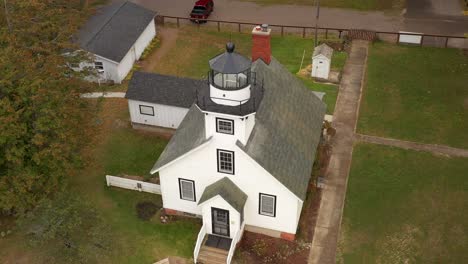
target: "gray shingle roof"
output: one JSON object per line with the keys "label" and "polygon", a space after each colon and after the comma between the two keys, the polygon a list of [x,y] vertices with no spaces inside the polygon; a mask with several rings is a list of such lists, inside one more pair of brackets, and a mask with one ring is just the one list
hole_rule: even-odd
{"label": "gray shingle roof", "polygon": [[316,150],[320,140],[326,105],[299,80],[280,64],[276,59],[272,58],[271,64],[267,65],[261,60],[255,61],[253,68],[265,83],[265,93],[256,115],[256,123],[246,145],[238,141],[237,145],[258,163],[301,199],[305,199],[308,185],[311,175]]}
{"label": "gray shingle roof", "polygon": [[251,67],[251,61],[247,58],[240,54],[236,52],[234,52],[234,48],[231,50],[218,55],[210,60],[209,61],[210,68],[218,72],[229,74],[241,73],[247,70]]}
{"label": "gray shingle roof", "polygon": [[318,55],[324,55],[326,58],[331,59],[333,51],[333,49],[324,43],[315,48],[313,53],[313,57],[317,56]]}
{"label": "gray shingle roof", "polygon": [[[257,73],[257,78],[263,80],[264,88],[264,94],[256,114],[256,122],[248,141],[245,146],[237,140],[237,145],[278,180],[301,199],[305,200],[307,188],[311,175],[316,150],[320,140],[326,105],[311,91],[276,60],[272,58],[271,64],[267,65],[261,60],[254,61],[252,69]],[[177,131],[153,168],[152,174],[160,168],[210,139],[205,139],[204,116],[196,106],[193,106],[182,122]]]}
{"label": "gray shingle roof", "polygon": [[199,146],[210,140],[211,137],[206,140],[204,115],[194,104],[188,112],[173,136],[150,172],[153,173],[163,166],[171,162]]}
{"label": "gray shingle roof", "polygon": [[76,41],[82,49],[116,62],[120,62],[128,52],[145,29],[153,20],[156,15],[154,11],[149,10],[130,2],[118,2],[99,9],[78,32]]}
{"label": "gray shingle roof", "polygon": [[196,99],[196,91],[207,86],[206,81],[157,74],[141,72],[134,72],[134,73],[129,83],[128,89],[125,97],[128,99],[141,101],[188,108],[193,104]]}
{"label": "gray shingle roof", "polygon": [[243,209],[246,202],[248,196],[235,184],[234,184],[229,178],[225,177],[206,187],[198,203],[200,204],[218,195],[219,195],[227,202],[236,210],[243,216]]}

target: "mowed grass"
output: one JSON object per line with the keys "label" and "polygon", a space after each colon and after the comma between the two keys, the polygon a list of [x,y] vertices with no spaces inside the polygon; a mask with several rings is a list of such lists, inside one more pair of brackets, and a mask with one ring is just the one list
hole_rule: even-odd
{"label": "mowed grass", "polygon": [[[225,51],[225,46],[227,42],[231,40],[236,46],[236,51],[250,58],[252,43],[252,38],[250,33],[242,33],[220,32],[210,29],[205,29],[197,30],[193,27],[184,27],[180,29],[176,43],[173,48],[164,55],[161,60],[155,67],[153,71],[157,73],[199,79],[205,79],[209,70],[208,60]],[[300,69],[302,60],[304,56],[303,67],[304,68],[311,63],[314,42],[313,38],[303,38],[299,36],[292,35],[284,37],[273,35],[271,40],[272,54],[281,64],[293,74],[297,74]],[[327,85],[315,83],[310,79],[305,78],[301,78],[306,86],[312,90],[326,92],[324,100],[328,105],[328,112],[333,113],[338,87],[334,85]],[[344,65],[344,61],[346,58],[346,53],[342,52],[335,52],[337,57],[335,68],[339,71]]]}
{"label": "mowed grass", "polygon": [[[402,9],[404,6],[404,0],[320,0],[320,7],[346,8],[359,10],[366,11],[386,10],[395,9]],[[262,5],[276,5],[280,4],[295,5],[315,5],[317,0],[241,0],[244,1],[253,2]]]}
{"label": "mowed grass", "polygon": [[127,190],[106,186],[105,179],[106,174],[114,175],[123,174],[146,176],[168,142],[152,133],[134,130],[129,126],[128,108],[126,100],[110,99],[105,99],[101,104],[95,128],[95,137],[91,146],[86,150],[83,158],[86,162],[85,169],[76,173],[72,179],[72,191],[80,193],[95,205],[103,215],[105,221],[110,225],[115,239],[111,252],[111,257],[108,263],[153,263],[168,256],[175,255],[190,258],[192,254],[197,234],[201,226],[198,220],[185,219],[167,224],[161,224],[157,218],[150,221],[140,220],[137,216],[135,206],[142,201],[150,201],[162,207],[162,201],[159,195]]}
{"label": "mowed grass", "polygon": [[468,168],[468,159],[440,157],[434,156],[429,153],[410,151],[377,145],[359,144],[354,148],[352,165],[348,183],[344,213],[338,263],[461,263],[468,258],[467,246],[468,242],[468,183],[466,179]]}
{"label": "mowed grass", "polygon": [[453,49],[426,48],[393,45],[384,43],[376,43],[370,47],[367,71],[367,84],[363,93],[358,124],[358,132],[373,135],[427,143],[443,144],[455,147],[468,148],[468,57],[459,50]]}

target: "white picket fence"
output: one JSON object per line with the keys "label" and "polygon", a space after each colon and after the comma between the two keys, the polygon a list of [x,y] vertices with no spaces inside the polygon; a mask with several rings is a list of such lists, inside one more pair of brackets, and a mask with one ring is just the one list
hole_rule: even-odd
{"label": "white picket fence", "polygon": [[108,175],[106,175],[106,178],[107,186],[111,186],[134,190],[157,194],[161,194],[161,188],[159,184],[157,184],[141,181],[126,178]]}

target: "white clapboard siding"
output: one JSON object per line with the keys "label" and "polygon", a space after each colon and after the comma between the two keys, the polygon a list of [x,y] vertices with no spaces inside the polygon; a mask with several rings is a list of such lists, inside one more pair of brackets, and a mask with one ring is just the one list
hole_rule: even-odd
{"label": "white clapboard siding", "polygon": [[161,188],[159,184],[157,184],[141,181],[126,178],[113,176],[109,175],[106,175],[106,181],[108,186],[112,186],[117,187],[133,190],[141,191],[151,193],[157,194],[161,194]]}

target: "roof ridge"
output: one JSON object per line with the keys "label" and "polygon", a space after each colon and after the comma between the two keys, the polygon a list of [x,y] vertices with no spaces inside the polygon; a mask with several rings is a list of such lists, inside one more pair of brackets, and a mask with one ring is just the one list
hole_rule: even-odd
{"label": "roof ridge", "polygon": [[114,12],[113,13],[109,18],[96,33],[93,37],[89,39],[85,46],[88,47],[88,44],[92,42],[96,37],[110,22],[113,18],[123,7],[124,6],[129,2],[127,1],[123,1],[119,8]]}

